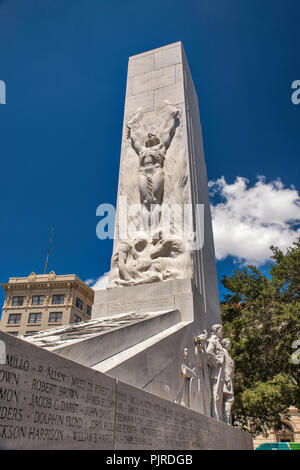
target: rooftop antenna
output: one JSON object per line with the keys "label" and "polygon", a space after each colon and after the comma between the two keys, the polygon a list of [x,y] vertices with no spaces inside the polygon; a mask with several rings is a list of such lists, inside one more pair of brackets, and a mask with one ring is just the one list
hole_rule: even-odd
{"label": "rooftop antenna", "polygon": [[53,235],[54,231],[54,226],[52,226],[50,235],[49,244],[46,260],[44,272],[45,275],[46,273],[48,263],[49,253],[50,255],[50,250],[52,242]]}

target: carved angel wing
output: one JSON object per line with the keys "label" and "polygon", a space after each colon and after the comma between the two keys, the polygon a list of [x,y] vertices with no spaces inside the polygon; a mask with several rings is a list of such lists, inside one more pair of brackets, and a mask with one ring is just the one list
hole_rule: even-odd
{"label": "carved angel wing", "polygon": [[158,132],[160,139],[161,143],[164,145],[166,150],[168,149],[173,138],[178,121],[180,110],[173,105],[166,101],[157,110],[160,116],[160,120]]}
{"label": "carved angel wing", "polygon": [[139,155],[143,147],[145,141],[146,131],[143,125],[144,112],[142,108],[139,108],[133,116],[126,124],[128,131],[128,135],[131,140],[132,146],[137,154]]}

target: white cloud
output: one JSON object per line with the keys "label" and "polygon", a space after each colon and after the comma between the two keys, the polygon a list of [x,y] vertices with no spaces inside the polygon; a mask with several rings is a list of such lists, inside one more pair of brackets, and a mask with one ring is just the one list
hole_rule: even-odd
{"label": "white cloud", "polygon": [[107,286],[109,281],[109,272],[106,272],[95,280],[96,279],[87,279],[85,282],[91,287],[95,290],[101,290],[106,289]]}
{"label": "white cloud", "polygon": [[300,235],[300,197],[298,191],[293,187],[285,188],[280,179],[267,183],[264,177],[259,177],[255,185],[250,188],[248,180],[238,176],[233,184],[228,184],[224,177],[217,180],[208,182],[211,195],[221,197],[221,201],[212,206],[213,228],[216,253],[217,260],[221,260],[230,255],[237,258],[240,263],[262,265],[268,261],[271,254],[269,245],[275,245],[282,249],[288,248]]}

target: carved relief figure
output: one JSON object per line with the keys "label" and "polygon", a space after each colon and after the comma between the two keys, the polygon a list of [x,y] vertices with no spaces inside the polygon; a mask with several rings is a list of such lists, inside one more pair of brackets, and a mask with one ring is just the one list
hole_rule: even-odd
{"label": "carved relief figure", "polygon": [[208,341],[207,351],[211,356],[215,358],[215,364],[212,364],[210,368],[210,373],[211,393],[212,397],[211,404],[211,416],[219,420],[223,420],[223,392],[225,379],[224,368],[224,350],[222,346],[221,341],[223,337],[223,332],[221,324],[216,324],[211,327],[211,335]]}
{"label": "carved relief figure", "polygon": [[182,382],[181,392],[177,401],[182,405],[190,408],[192,399],[192,385],[195,385],[196,373],[195,368],[190,365],[188,357],[189,353],[188,348],[184,348],[184,361],[181,366],[181,370]]}
{"label": "carved relief figure", "polygon": [[191,366],[188,360],[188,348],[184,349],[184,363],[181,367],[182,381],[183,379],[180,397],[176,401],[185,406],[187,406],[206,415],[225,422],[231,425],[231,411],[234,400],[233,382],[234,370],[234,362],[229,353],[231,346],[231,341],[227,338],[223,339],[223,332],[221,323],[211,326],[211,335],[210,338],[206,330],[201,334],[194,338],[195,348],[195,365]]}
{"label": "carved relief figure", "polygon": [[131,285],[150,282],[159,281],[163,279],[159,264],[154,262],[151,257],[151,250],[146,235],[138,234],[134,240],[120,240],[118,251],[114,256],[112,263],[112,275],[115,279],[110,283],[110,287],[126,285]]}
{"label": "carved relief figure", "polygon": [[[134,185],[130,187],[130,194],[138,192],[141,205],[138,212],[131,221],[134,226],[139,225],[139,230],[133,239],[121,239],[116,246],[116,250],[112,260],[109,287],[133,285],[179,278],[191,278],[193,273],[192,254],[186,249],[190,234],[182,234],[176,223],[176,218],[174,214],[169,223],[164,211],[165,181],[165,162],[169,148],[179,122],[179,109],[167,101],[155,110],[155,116],[145,118],[145,114],[140,107],[127,123],[128,139],[132,148],[139,157],[138,178],[132,178]],[[173,164],[173,173],[181,175],[179,169]],[[171,227],[167,233],[164,224]],[[168,193],[175,189],[171,186]],[[180,176],[182,182],[186,179]],[[169,169],[167,176],[171,173]]]}
{"label": "carved relief figure", "polygon": [[196,354],[198,373],[198,410],[202,413],[208,416],[211,416],[211,394],[210,385],[209,362],[209,355],[206,351],[207,342],[208,338],[208,334],[205,329],[203,333],[195,337]]}
{"label": "carved relief figure", "polygon": [[175,132],[179,111],[176,107],[168,103],[166,103],[159,108],[161,119],[157,130],[157,134],[147,132],[143,125],[143,112],[140,108],[129,122],[127,122],[128,133],[132,146],[139,157],[140,168],[139,173],[139,186],[141,203],[150,211],[151,204],[162,204],[164,191],[164,161],[169,147]]}
{"label": "carved relief figure", "polygon": [[185,244],[183,240],[173,237],[164,237],[160,231],[155,238],[148,239],[146,234],[137,232],[135,240],[120,240],[117,252],[112,259],[111,274],[111,280],[109,287],[131,285],[179,278],[181,272],[185,272],[189,275],[188,268],[190,261],[190,253],[185,250]]}
{"label": "carved relief figure", "polygon": [[233,379],[235,366],[234,362],[229,353],[231,346],[231,342],[228,338],[224,338],[221,343],[224,349],[224,365],[225,379],[223,395],[224,420],[227,424],[231,424],[232,420],[231,411],[234,401]]}

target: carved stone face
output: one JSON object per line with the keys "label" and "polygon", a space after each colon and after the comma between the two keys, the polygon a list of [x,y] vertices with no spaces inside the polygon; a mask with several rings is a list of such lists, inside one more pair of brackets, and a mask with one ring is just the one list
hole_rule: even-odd
{"label": "carved stone face", "polygon": [[207,336],[206,334],[203,334],[196,336],[195,340],[196,346],[202,348],[203,350],[206,346],[207,342]]}
{"label": "carved stone face", "polygon": [[231,342],[228,338],[224,338],[226,339],[223,339],[221,344],[222,344],[223,347],[228,351],[230,350],[232,346]]}
{"label": "carved stone face", "polygon": [[149,133],[148,133],[145,144],[146,147],[152,147],[160,144],[160,140],[157,135]]}
{"label": "carved stone face", "polygon": [[222,339],[223,337],[223,330],[222,325],[220,325],[217,330],[217,333],[216,333],[219,339]]}
{"label": "carved stone face", "polygon": [[187,359],[188,357],[188,348],[184,348],[184,359]]}
{"label": "carved stone face", "polygon": [[212,333],[216,335],[219,339],[222,339],[223,337],[223,329],[221,324],[215,324],[217,325],[213,325],[211,331],[212,329]]}

